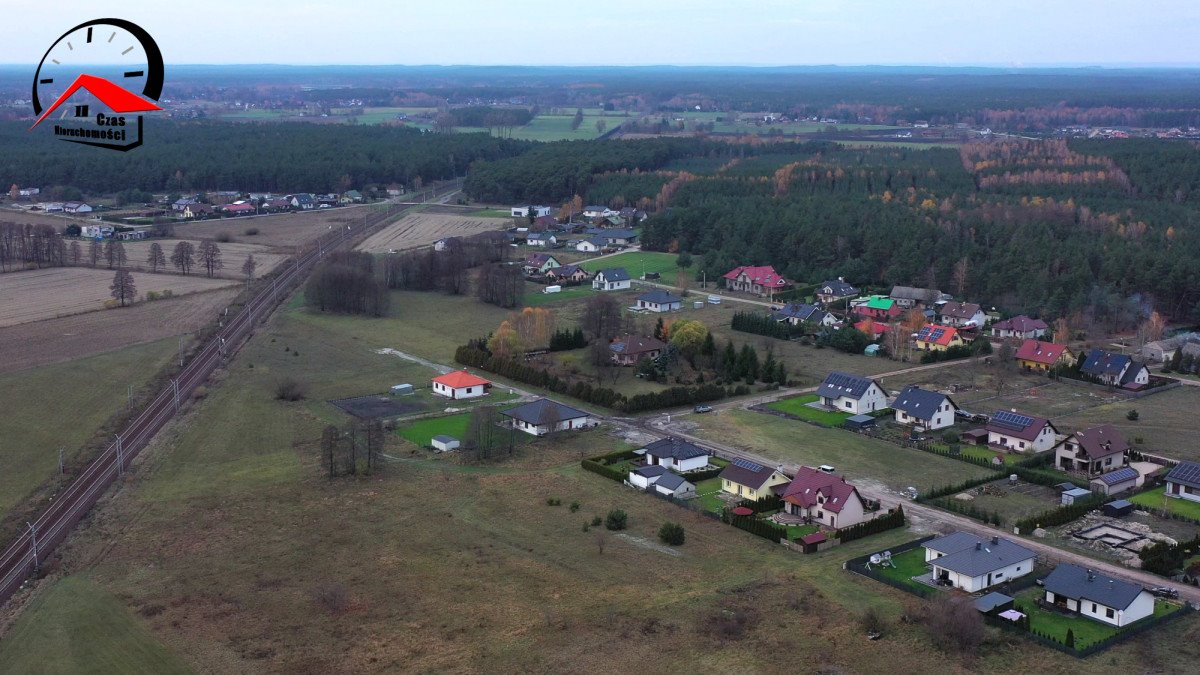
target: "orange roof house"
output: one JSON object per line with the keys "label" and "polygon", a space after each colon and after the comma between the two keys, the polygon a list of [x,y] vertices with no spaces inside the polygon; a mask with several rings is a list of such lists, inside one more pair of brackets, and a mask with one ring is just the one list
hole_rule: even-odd
{"label": "orange roof house", "polygon": [[432,393],[454,399],[461,399],[478,397],[488,394],[492,385],[490,381],[471,374],[465,370],[448,373],[432,379]]}

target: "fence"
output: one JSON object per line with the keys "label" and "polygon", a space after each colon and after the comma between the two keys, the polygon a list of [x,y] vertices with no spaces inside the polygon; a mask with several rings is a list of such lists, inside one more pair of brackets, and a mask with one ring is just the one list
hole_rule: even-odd
{"label": "fence", "polygon": [[[931,587],[927,587],[902,583],[866,567],[873,553],[846,560],[842,568],[880,582],[902,591],[924,598],[934,597],[939,591]],[[893,556],[910,551],[939,536],[940,535],[931,535],[896,546],[889,549]]]}
{"label": "fence", "polygon": [[1081,659],[1098,653],[1169,621],[1173,621],[1194,611],[1187,603],[1180,608],[1170,613],[1141,620],[1131,626],[1120,629],[1113,635],[1083,647],[1071,647],[1053,638],[1017,626],[1014,622],[990,615],[984,615],[985,622],[1009,632],[1024,636],[1044,646]]}

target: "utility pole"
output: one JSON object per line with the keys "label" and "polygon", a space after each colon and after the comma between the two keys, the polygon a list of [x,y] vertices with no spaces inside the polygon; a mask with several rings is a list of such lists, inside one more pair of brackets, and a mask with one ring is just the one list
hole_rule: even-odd
{"label": "utility pole", "polygon": [[121,437],[118,433],[116,436],[115,434],[116,441],[117,463],[118,475],[123,475],[124,471],[123,450],[123,445]]}
{"label": "utility pole", "polygon": [[60,476],[65,476],[65,466],[64,457],[65,447],[60,446],[58,455],[60,472]]}
{"label": "utility pole", "polygon": [[180,396],[179,383],[177,379],[173,379],[172,382],[175,407],[177,411],[180,406]]}
{"label": "utility pole", "polygon": [[179,360],[181,369],[184,365],[183,346],[183,337],[182,334],[179,338]]}
{"label": "utility pole", "polygon": [[127,408],[132,408],[132,386],[131,384],[127,386]]}
{"label": "utility pole", "polygon": [[31,537],[31,546],[33,558],[33,564],[35,573],[39,570],[39,559],[37,541],[37,529],[27,520],[27,524]]}

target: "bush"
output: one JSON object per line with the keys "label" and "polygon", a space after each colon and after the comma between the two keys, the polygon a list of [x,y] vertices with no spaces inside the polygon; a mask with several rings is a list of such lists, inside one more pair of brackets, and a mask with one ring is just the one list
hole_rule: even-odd
{"label": "bush", "polygon": [[292,402],[302,400],[306,397],[307,391],[307,385],[300,381],[289,376],[281,379],[275,384],[275,399]]}
{"label": "bush", "polygon": [[569,506],[569,512],[573,513],[577,512],[581,506],[580,502],[574,500]]}
{"label": "bush", "polygon": [[903,527],[906,521],[902,505],[898,506],[895,511],[879,517],[837,531],[837,538],[843,543],[895,528]]}
{"label": "bush", "polygon": [[215,235],[215,240],[220,243],[229,243],[233,241],[233,238],[231,234],[227,232],[221,232]]}
{"label": "bush", "polygon": [[208,391],[205,386],[202,385],[195,388],[192,393],[192,398],[197,401],[204,399],[207,395]]}
{"label": "bush", "polygon": [[595,515],[590,524],[594,527],[599,527],[602,523],[602,519],[599,515]]}
{"label": "bush", "polygon": [[677,523],[666,522],[662,525],[658,533],[659,539],[664,543],[673,546],[679,546],[683,544],[685,540],[685,532],[683,526]]}
{"label": "bush", "polygon": [[604,524],[606,529],[614,531],[624,530],[627,526],[627,515],[623,510],[615,509],[608,512],[605,518]]}
{"label": "bush", "polygon": [[255,227],[249,227],[244,230],[244,234],[247,236],[257,236],[260,232],[259,228]]}
{"label": "bush", "polygon": [[561,505],[561,499],[552,497],[546,499],[546,504],[549,506],[556,506]]}
{"label": "bush", "polygon": [[887,626],[887,622],[877,609],[872,607],[859,617],[859,624],[861,629],[867,634],[882,633]]}
{"label": "bush", "polygon": [[1139,412],[1135,409],[1130,409],[1126,415],[1126,419],[1130,421],[1137,421],[1139,418]]}

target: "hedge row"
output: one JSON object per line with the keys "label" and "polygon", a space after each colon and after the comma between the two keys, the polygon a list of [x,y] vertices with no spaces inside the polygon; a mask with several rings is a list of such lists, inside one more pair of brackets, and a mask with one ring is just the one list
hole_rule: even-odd
{"label": "hedge row", "polygon": [[581,462],[582,468],[609,479],[622,483],[626,480],[627,476],[626,472],[615,469],[590,459],[586,459]]}
{"label": "hedge row", "polygon": [[755,514],[766,512],[770,512],[779,510],[783,508],[783,499],[778,495],[769,495],[756,500],[742,499],[737,506],[750,508]]}
{"label": "hedge row", "polygon": [[953,494],[974,488],[989,482],[1001,479],[1007,475],[1003,470],[994,474],[980,478],[967,480],[957,484],[948,485],[932,489],[926,494],[919,495],[918,501],[923,502],[930,501]]}
{"label": "hedge row", "polygon": [[1076,501],[1072,504],[1059,507],[1016,521],[1015,525],[1023,532],[1031,532],[1034,528],[1053,526],[1065,524],[1075,520],[1103,504],[1106,499],[1104,495],[1094,495],[1087,498]]}
{"label": "hedge row", "polygon": [[843,543],[904,526],[906,522],[902,506],[898,506],[895,511],[883,516],[839,530],[836,537]]}
{"label": "hedge row", "polygon": [[785,538],[787,529],[771,521],[761,519],[756,516],[738,516],[732,515],[731,510],[727,508],[722,512],[722,520],[727,523],[751,533],[776,543]]}

